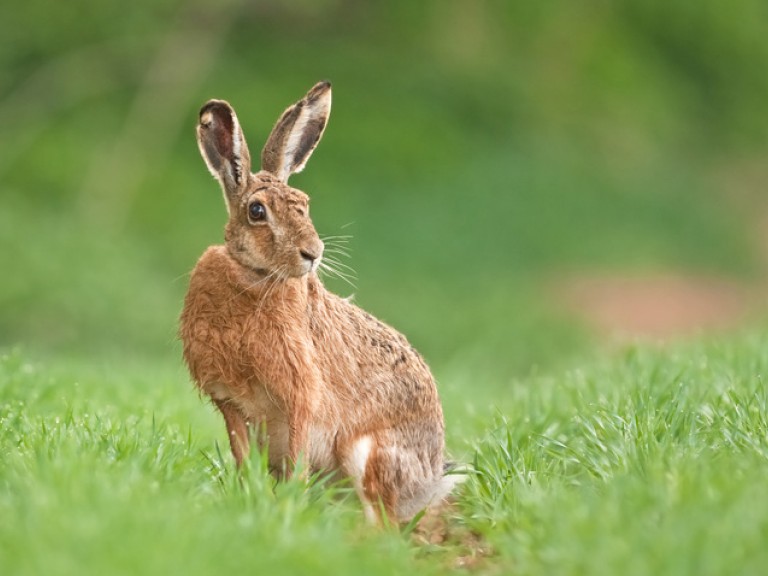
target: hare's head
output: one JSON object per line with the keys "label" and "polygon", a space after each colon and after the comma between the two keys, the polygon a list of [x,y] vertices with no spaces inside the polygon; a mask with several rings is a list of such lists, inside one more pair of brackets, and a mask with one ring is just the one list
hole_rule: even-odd
{"label": "hare's head", "polygon": [[323,245],[309,217],[308,195],[287,185],[288,176],[302,170],[319,141],[327,122],[331,105],[331,86],[327,81],[315,85],[303,99],[288,108],[277,121],[262,151],[260,172],[252,175],[249,150],[233,108],[226,101],[210,100],[200,110],[197,138],[201,153],[209,169],[221,184],[229,216],[225,236],[229,252],[242,265],[255,271],[280,277],[305,275],[318,267],[323,251]]}

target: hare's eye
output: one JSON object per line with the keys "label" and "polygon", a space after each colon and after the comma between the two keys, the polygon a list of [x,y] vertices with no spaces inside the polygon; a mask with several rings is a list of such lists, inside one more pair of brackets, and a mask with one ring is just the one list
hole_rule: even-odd
{"label": "hare's eye", "polygon": [[248,213],[250,221],[258,221],[266,219],[266,210],[263,204],[259,202],[252,202],[248,207]]}

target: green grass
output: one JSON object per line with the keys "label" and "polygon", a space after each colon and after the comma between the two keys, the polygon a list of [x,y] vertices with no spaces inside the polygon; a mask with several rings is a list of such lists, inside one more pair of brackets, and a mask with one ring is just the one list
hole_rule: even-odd
{"label": "green grass", "polygon": [[176,357],[143,361],[37,360],[18,350],[0,359],[0,571],[5,574],[203,574],[225,572],[349,574],[447,573],[478,551],[464,536],[473,532],[491,553],[469,565],[481,573],[546,574],[758,574],[768,562],[768,482],[768,396],[762,377],[768,368],[768,334],[758,332],[727,340],[678,345],[667,351],[639,347],[581,363],[583,368],[515,380],[479,384],[459,371],[441,377],[452,453],[474,463],[476,473],[467,479],[449,516],[450,537],[440,545],[425,545],[405,534],[366,527],[356,499],[345,485],[329,486],[321,481],[308,488],[298,480],[275,486],[257,454],[241,480],[234,472],[222,425],[212,409],[197,397]]}
{"label": "green grass", "polygon": [[510,406],[476,451],[477,480],[469,483],[463,506],[469,524],[484,533],[499,553],[499,562],[515,567],[523,574],[760,574],[768,557],[763,544],[768,533],[768,485],[764,480],[768,467],[768,393],[762,378],[768,368],[764,335],[722,344],[680,346],[668,353],[635,348],[605,363],[550,378],[520,383],[514,390]]}
{"label": "green grass", "polygon": [[[216,27],[204,2],[137,0],[126,6],[82,0],[70,5],[10,2],[0,21],[0,110],[5,111],[0,158],[0,351],[9,350],[0,362],[0,574],[205,574],[233,569],[263,573],[446,573],[462,562],[482,572],[505,574],[760,573],[766,559],[766,393],[760,378],[768,366],[768,331],[723,340],[596,353],[596,335],[565,311],[554,290],[564,277],[665,271],[721,276],[762,287],[767,265],[762,251],[768,90],[765,1],[627,2],[548,3],[388,2],[233,0],[213,16],[232,20]],[[290,181],[313,196],[313,219],[321,235],[351,234],[349,264],[357,271],[356,289],[330,278],[327,285],[400,329],[430,361],[441,387],[452,454],[477,466],[451,514],[448,542],[423,546],[409,536],[366,528],[357,503],[344,486],[288,484],[274,487],[257,456],[242,482],[233,471],[221,420],[195,393],[182,367],[175,332],[188,272],[206,246],[220,242],[226,213],[216,183],[208,176],[194,144],[193,128],[199,104],[214,96],[235,104],[253,152],[258,151],[278,113],[321,77],[334,81],[334,112],[327,132],[308,169]],[[209,59],[186,59],[203,45],[216,46]],[[477,546],[492,553],[474,562]],[[166,59],[177,64],[171,74],[160,65]]]}

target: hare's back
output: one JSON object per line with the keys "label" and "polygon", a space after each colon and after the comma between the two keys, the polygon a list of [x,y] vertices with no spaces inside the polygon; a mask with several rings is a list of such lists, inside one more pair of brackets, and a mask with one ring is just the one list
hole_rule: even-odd
{"label": "hare's back", "polygon": [[393,422],[410,417],[442,422],[442,414],[435,382],[426,362],[402,334],[346,299],[327,293],[325,299],[316,309],[311,325],[317,358],[329,386],[336,391],[339,399],[348,403],[347,409],[364,420],[371,418]]}

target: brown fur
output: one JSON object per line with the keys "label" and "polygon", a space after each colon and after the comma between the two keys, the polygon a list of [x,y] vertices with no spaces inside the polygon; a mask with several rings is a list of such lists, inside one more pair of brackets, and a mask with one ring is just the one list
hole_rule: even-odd
{"label": "brown fur", "polygon": [[[233,110],[224,102],[203,107],[198,134],[202,155],[223,186],[230,214],[225,233],[226,245],[210,247],[201,257],[192,274],[181,318],[180,332],[190,373],[202,392],[210,396],[223,415],[229,434],[232,452],[238,464],[248,455],[250,431],[265,430],[259,442],[268,442],[271,468],[277,473],[288,471],[302,454],[312,470],[336,471],[351,477],[369,513],[381,505],[391,519],[404,520],[451,488],[443,477],[444,426],[441,407],[433,377],[422,358],[402,335],[346,300],[327,291],[314,271],[324,248],[308,215],[308,197],[265,170],[251,175],[247,149]],[[323,105],[326,112],[307,121],[292,140],[300,144],[292,151],[274,143],[278,139],[287,144],[295,127],[280,125],[285,117],[295,119],[294,106],[282,115],[270,138],[269,162],[275,166],[303,166],[307,158],[307,142],[319,140],[330,108],[330,84],[319,84],[297,106]],[[254,202],[261,202],[269,213],[267,221],[251,222],[247,208]],[[298,156],[275,160],[277,152]],[[239,156],[232,140],[241,139]],[[247,176],[238,183],[236,177],[241,169]]]}

